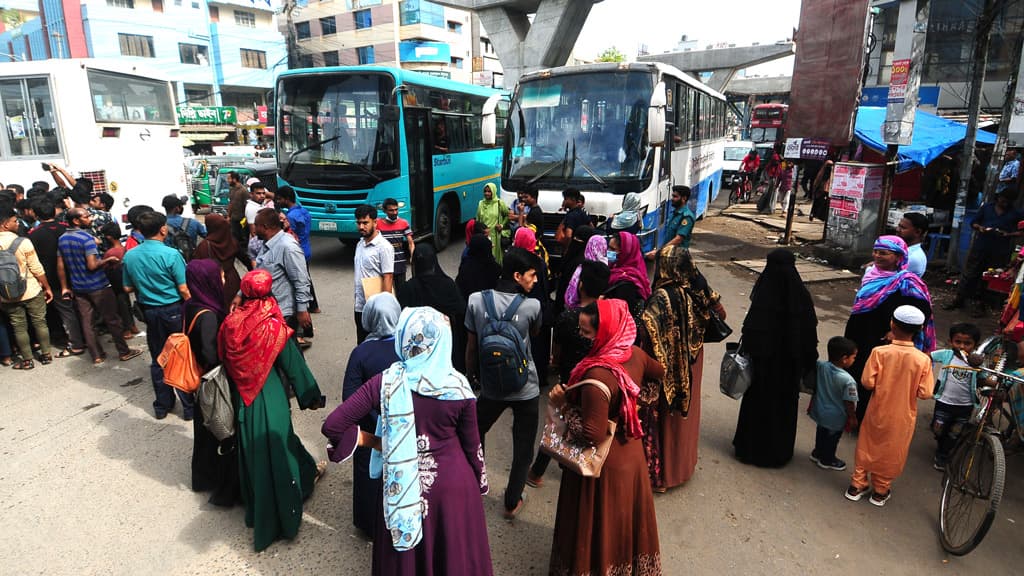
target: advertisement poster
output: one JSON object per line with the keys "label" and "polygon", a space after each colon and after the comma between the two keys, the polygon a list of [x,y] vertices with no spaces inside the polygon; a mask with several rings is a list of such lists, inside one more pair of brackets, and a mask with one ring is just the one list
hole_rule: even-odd
{"label": "advertisement poster", "polygon": [[909,83],[911,59],[901,59],[892,61],[890,82],[888,96],[888,102],[893,103],[899,103],[904,101]]}
{"label": "advertisement poster", "polygon": [[837,217],[852,220],[856,220],[860,212],[860,201],[856,199],[836,196],[831,196],[830,201],[830,211]]}

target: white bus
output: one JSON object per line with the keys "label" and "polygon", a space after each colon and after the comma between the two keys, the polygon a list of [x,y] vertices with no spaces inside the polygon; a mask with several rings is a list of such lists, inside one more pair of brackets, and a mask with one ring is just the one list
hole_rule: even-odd
{"label": "white bus", "polygon": [[53,163],[66,168],[74,177],[86,177],[94,182],[94,191],[109,192],[114,198],[113,216],[122,221],[129,207],[143,203],[159,210],[163,196],[188,194],[173,93],[169,82],[138,70],[130,60],[71,59],[4,63],[0,64],[0,99],[5,127],[0,136],[0,180],[4,185],[19,184],[27,189],[35,181],[53,182],[41,165]]}
{"label": "white bus", "polygon": [[664,244],[669,239],[662,232],[672,185],[688,185],[692,188],[691,207],[699,218],[720,191],[726,127],[726,101],[722,95],[671,66],[657,63],[610,63],[548,69],[525,75],[520,79],[511,104],[507,126],[502,170],[503,199],[509,203],[519,191],[531,186],[540,189],[539,202],[545,213],[545,231],[549,237],[560,219],[561,191],[570,186],[583,191],[587,210],[601,225],[607,216],[620,210],[624,194],[635,191],[641,195],[643,228],[640,238],[645,251]]}

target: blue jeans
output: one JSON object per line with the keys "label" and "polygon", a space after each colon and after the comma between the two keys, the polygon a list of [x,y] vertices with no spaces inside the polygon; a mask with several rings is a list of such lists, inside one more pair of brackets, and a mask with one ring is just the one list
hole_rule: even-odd
{"label": "blue jeans", "polygon": [[161,416],[171,411],[175,403],[175,391],[181,400],[184,416],[193,415],[194,398],[192,394],[187,394],[168,385],[164,381],[163,370],[157,362],[157,358],[162,351],[167,339],[170,334],[182,331],[182,307],[179,302],[171,305],[155,307],[151,306],[144,307],[147,331],[146,337],[151,356],[151,364],[150,369],[155,395],[155,399],[153,404],[155,413]]}
{"label": "blue jeans", "polygon": [[818,460],[824,464],[833,464],[836,460],[836,452],[838,444],[844,430],[834,431],[819,425],[816,428],[816,438],[815,447],[813,453]]}

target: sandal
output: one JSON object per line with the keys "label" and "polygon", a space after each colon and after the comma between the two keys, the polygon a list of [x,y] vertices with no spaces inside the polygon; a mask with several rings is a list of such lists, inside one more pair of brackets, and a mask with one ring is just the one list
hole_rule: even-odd
{"label": "sandal", "polygon": [[40,363],[43,365],[47,365],[52,363],[53,357],[52,353],[46,353],[39,356]]}
{"label": "sandal", "polygon": [[142,349],[130,349],[128,353],[119,356],[119,360],[123,362],[128,361],[142,354]]}
{"label": "sandal", "polygon": [[6,357],[2,359],[0,359],[0,366],[7,367],[11,366],[14,362],[12,358],[10,357]]}
{"label": "sandal", "polygon": [[316,465],[317,472],[314,479],[314,483],[318,482],[326,473],[327,469],[327,461],[319,461]]}
{"label": "sandal", "polygon": [[106,359],[105,356],[101,356],[93,359],[93,364],[96,366],[100,365],[104,363]]}
{"label": "sandal", "polygon": [[12,368],[16,370],[30,370],[34,368],[34,363],[32,359],[26,359],[28,360],[23,360],[14,364]]}
{"label": "sandal", "polygon": [[75,350],[71,348],[65,348],[58,353],[56,357],[59,358],[66,358],[75,356],[79,356],[85,353],[86,351],[85,349]]}

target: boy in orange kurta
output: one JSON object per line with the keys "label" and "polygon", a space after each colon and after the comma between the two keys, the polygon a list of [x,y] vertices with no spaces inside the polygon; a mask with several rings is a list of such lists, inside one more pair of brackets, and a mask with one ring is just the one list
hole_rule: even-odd
{"label": "boy in orange kurta", "polygon": [[869,473],[871,494],[870,503],[882,507],[891,496],[891,482],[902,473],[914,432],[917,414],[917,400],[931,398],[934,384],[930,357],[914,347],[913,338],[925,322],[925,316],[918,308],[906,305],[896,308],[891,325],[893,343],[873,349],[864,370],[861,383],[864,387],[874,391],[861,426],[855,454],[855,468],[845,497],[856,502],[869,492]]}

